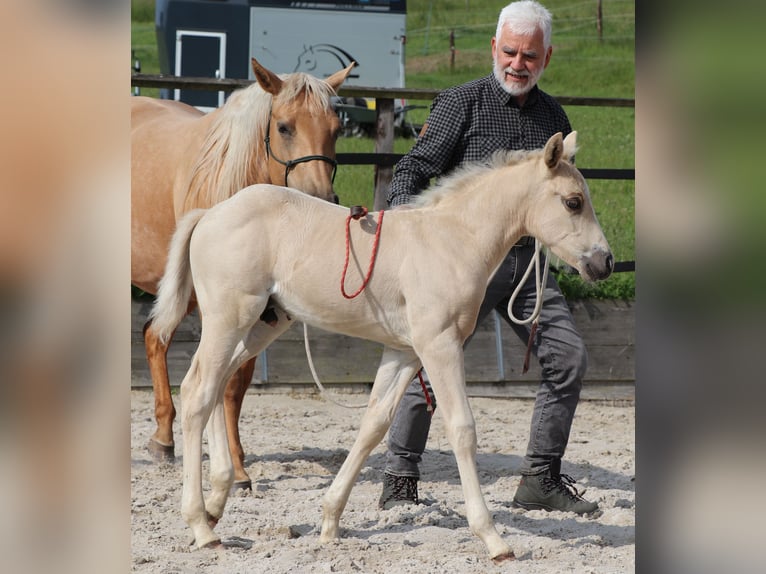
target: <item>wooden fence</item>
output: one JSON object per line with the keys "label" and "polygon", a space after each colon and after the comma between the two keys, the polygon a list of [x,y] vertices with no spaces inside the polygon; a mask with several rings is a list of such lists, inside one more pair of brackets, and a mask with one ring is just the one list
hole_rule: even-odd
{"label": "wooden fence", "polygon": [[[373,210],[380,210],[386,208],[386,196],[393,173],[393,167],[402,155],[393,153],[395,107],[393,102],[397,99],[418,100],[432,100],[440,90],[395,88],[372,88],[353,86],[341,86],[338,95],[342,97],[374,98],[376,102],[377,125],[375,132],[375,153],[337,153],[338,163],[344,165],[357,164],[368,164],[375,165],[375,188]],[[168,88],[190,90],[223,91],[229,92],[251,84],[253,80],[197,78],[160,75],[133,74],[131,82],[133,87]],[[613,98],[555,97],[561,105],[570,105],[604,107],[635,107],[635,99]],[[635,179],[635,169],[585,169],[580,170],[587,179]]]}
{"label": "wooden fence", "polygon": [[[586,399],[629,401],[634,400],[634,340],[635,308],[633,303],[618,301],[578,301],[570,304],[577,325],[583,336],[589,352],[589,368],[582,397]],[[494,312],[481,324],[466,351],[466,373],[469,396],[534,397],[541,371],[535,361],[526,374],[520,372],[526,347]],[[384,209],[394,167],[401,155],[393,153],[394,125],[394,99],[431,100],[439,90],[372,88],[345,86],[338,91],[341,97],[375,98],[376,104],[375,153],[337,153],[338,164],[370,164],[375,166],[375,189],[374,210]],[[317,329],[309,329],[313,357],[319,376],[327,387],[338,392],[366,391],[370,387],[383,349],[379,344],[325,332]],[[253,384],[261,392],[316,392],[305,355],[302,328],[294,328],[272,344],[259,359]],[[195,78],[155,75],[133,74],[131,84],[135,87],[230,91],[252,84],[251,80]],[[192,314],[179,327],[168,355],[171,384],[180,384],[199,339],[199,320]],[[132,304],[132,387],[151,386],[143,346],[142,327],[152,303],[134,300]],[[562,105],[634,107],[634,99],[606,98],[556,97]],[[635,179],[635,169],[580,169],[587,179]],[[619,261],[617,271],[634,271],[635,263]]]}

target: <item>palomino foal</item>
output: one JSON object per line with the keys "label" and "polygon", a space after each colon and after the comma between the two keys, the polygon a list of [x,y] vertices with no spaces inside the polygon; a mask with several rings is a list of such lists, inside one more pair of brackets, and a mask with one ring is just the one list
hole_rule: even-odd
{"label": "palomino foal", "polygon": [[[493,559],[513,558],[512,550],[499,535],[482,496],[475,462],[476,444],[475,423],[465,391],[463,343],[473,330],[488,280],[513,244],[523,235],[533,235],[589,280],[603,279],[611,273],[614,260],[593,210],[586,181],[572,163],[576,134],[563,138],[559,132],[540,151],[497,154],[490,166],[469,166],[445,180],[410,209],[373,214],[351,228],[350,239],[354,250],[348,282],[362,281],[378,227],[382,225],[374,271],[363,293],[351,301],[342,297],[339,282],[344,265],[346,209],[284,188],[257,184],[206,211],[193,211],[179,222],[152,317],[159,336],[169,338],[185,311],[193,287],[204,319],[200,343],[181,388],[184,443],[182,513],[200,547],[220,542],[212,527],[223,514],[232,476],[221,397],[227,379],[244,361],[257,354],[297,320],[328,330],[383,343],[384,351],[357,439],[324,498],[321,542],[338,537],[340,517],[352,487],[368,455],[384,437],[403,392],[421,364],[428,370],[458,464],[470,529],[483,541]],[[202,432],[208,424],[211,493],[203,500],[201,469]],[[275,327],[258,320],[267,305],[276,306],[278,321]]]}

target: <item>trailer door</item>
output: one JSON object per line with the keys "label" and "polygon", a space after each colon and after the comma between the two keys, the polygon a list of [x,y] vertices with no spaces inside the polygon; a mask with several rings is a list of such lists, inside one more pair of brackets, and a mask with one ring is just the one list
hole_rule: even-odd
{"label": "trailer door", "polygon": [[[178,29],[176,33],[175,68],[175,76],[226,78],[226,33]],[[209,111],[223,105],[225,98],[225,92],[221,91],[216,92],[195,90],[185,90],[175,89],[174,94],[174,100],[182,100],[204,111]]]}

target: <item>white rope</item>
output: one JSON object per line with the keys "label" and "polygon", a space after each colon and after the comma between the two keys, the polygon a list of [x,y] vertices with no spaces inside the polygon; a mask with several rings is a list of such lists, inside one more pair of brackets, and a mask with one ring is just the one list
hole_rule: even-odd
{"label": "white rope", "polygon": [[344,408],[367,408],[367,403],[351,405],[339,402],[332,398],[326,391],[319,379],[315,369],[310,349],[308,334],[308,328],[306,323],[304,323],[304,334],[305,348],[309,366],[315,383],[319,390],[322,397],[335,404]]}
{"label": "white rope", "polygon": [[[540,269],[540,255],[543,245],[539,240],[535,239],[535,252],[526,271],[511,296],[507,308],[507,312],[511,320],[515,323],[521,325],[525,325],[537,321],[541,312],[543,301],[543,292],[547,281],[548,271],[547,256],[541,282]],[[514,316],[512,308],[516,298],[525,284],[534,266],[536,274],[535,277],[536,304],[532,314],[526,319],[519,319]]]}

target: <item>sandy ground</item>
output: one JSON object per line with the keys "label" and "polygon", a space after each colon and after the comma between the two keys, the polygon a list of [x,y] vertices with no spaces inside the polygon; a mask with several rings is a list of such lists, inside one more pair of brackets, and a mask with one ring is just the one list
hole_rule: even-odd
{"label": "sandy ground", "polygon": [[[224,540],[224,550],[196,550],[188,545],[192,535],[179,514],[182,478],[181,433],[176,422],[176,463],[154,463],[144,447],[154,428],[152,392],[132,390],[131,419],[132,550],[133,572],[150,573],[400,573],[474,573],[501,572],[536,573],[626,573],[634,570],[635,544],[635,492],[634,407],[582,402],[578,408],[563,472],[571,475],[587,489],[586,498],[598,501],[604,513],[596,519],[582,518],[570,513],[518,510],[509,505],[520,479],[519,469],[526,444],[532,404],[529,400],[471,398],[478,434],[478,466],[484,495],[501,535],[510,543],[518,560],[497,565],[488,560],[484,546],[468,529],[456,464],[445,434],[443,420],[437,408],[421,473],[420,496],[431,504],[378,510],[385,445],[376,448],[358,479],[341,520],[342,539],[328,545],[318,545],[322,497],[344,459],[358,431],[362,410],[343,408],[317,397],[247,394],[243,408],[241,431],[248,472],[253,480],[253,491],[233,495],[216,530]],[[343,395],[345,401],[359,403],[361,395]]]}

